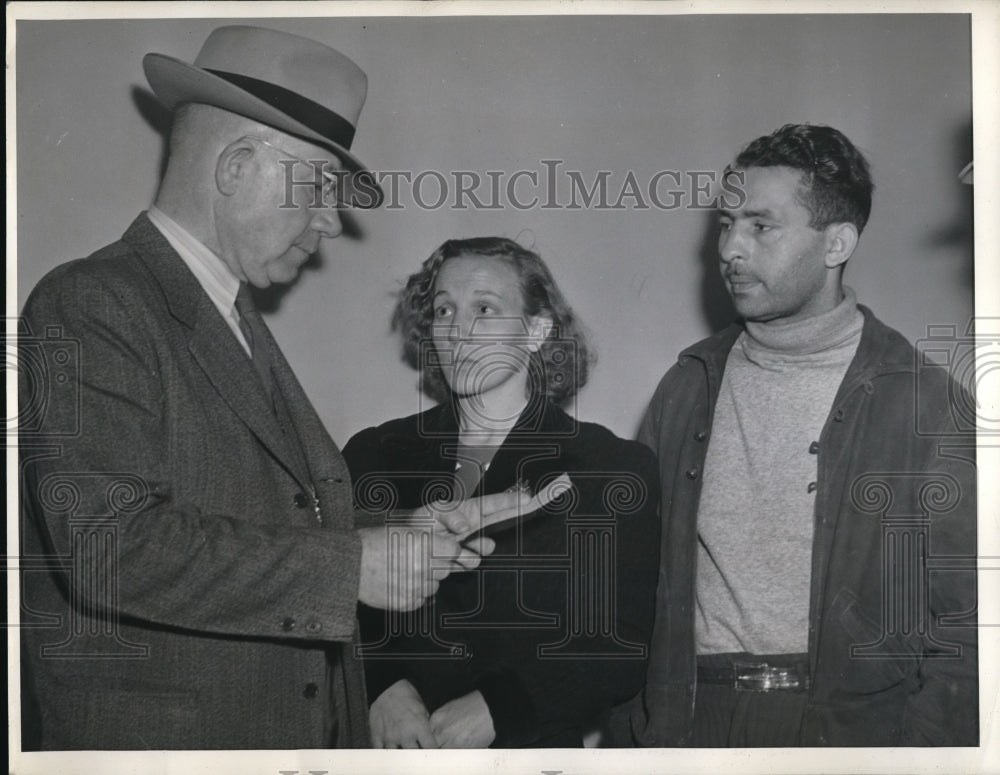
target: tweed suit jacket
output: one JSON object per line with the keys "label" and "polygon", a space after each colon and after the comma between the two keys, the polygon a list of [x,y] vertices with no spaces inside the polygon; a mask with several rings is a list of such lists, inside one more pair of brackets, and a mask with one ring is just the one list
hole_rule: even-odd
{"label": "tweed suit jacket", "polygon": [[346,465],[269,332],[265,338],[295,432],[280,427],[252,364],[204,290],[159,231],[141,214],[118,243],[51,271],[29,297],[22,317],[22,355],[49,364],[48,380],[22,378],[22,496],[22,645],[25,708],[37,708],[41,727],[25,718],[42,749],[173,749],[361,747],[367,744],[367,706],[360,666],[352,660],[361,552]]}

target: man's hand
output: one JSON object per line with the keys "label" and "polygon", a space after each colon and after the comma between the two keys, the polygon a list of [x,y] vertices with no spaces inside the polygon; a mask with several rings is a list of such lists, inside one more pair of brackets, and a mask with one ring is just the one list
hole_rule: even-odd
{"label": "man's hand", "polygon": [[404,611],[415,610],[436,593],[440,581],[453,572],[474,569],[495,547],[493,539],[472,535],[482,528],[540,508],[559,493],[559,487],[548,487],[544,493],[531,497],[521,492],[498,493],[458,502],[436,501],[380,528],[358,529],[362,542],[361,570],[358,598],[362,602],[375,608]]}
{"label": "man's hand", "polygon": [[430,727],[438,743],[440,748],[487,748],[496,738],[493,720],[488,707],[481,693],[477,690],[440,706],[430,718]]}
{"label": "man's hand", "polygon": [[507,522],[513,523],[522,516],[536,512],[573,487],[570,477],[565,473],[545,484],[533,497],[523,490],[516,490],[488,495],[459,502],[450,503],[439,501],[431,505],[430,510],[435,519],[447,526],[451,532],[461,537],[468,546],[478,539],[468,539],[471,534]]}
{"label": "man's hand", "polygon": [[474,569],[481,561],[482,555],[489,554],[495,547],[490,539],[465,547],[439,523],[428,526],[402,524],[378,528],[365,528],[358,530],[362,543],[361,566],[358,600],[374,608],[409,612],[418,608],[437,591],[440,581],[455,570]]}
{"label": "man's hand", "polygon": [[438,744],[430,725],[428,712],[418,692],[408,680],[402,679],[383,691],[370,707],[369,716],[373,748],[437,748]]}

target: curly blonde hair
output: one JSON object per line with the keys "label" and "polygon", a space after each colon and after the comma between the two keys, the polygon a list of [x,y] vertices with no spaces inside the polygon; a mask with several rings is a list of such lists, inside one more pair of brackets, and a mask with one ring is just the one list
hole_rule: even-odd
{"label": "curly blonde hair", "polygon": [[403,359],[420,372],[424,391],[435,400],[447,400],[451,394],[439,365],[421,361],[422,344],[431,340],[433,321],[433,299],[437,276],[446,261],[461,256],[483,256],[505,261],[515,268],[519,279],[526,316],[544,315],[552,319],[553,328],[537,352],[531,354],[529,389],[558,404],[572,397],[585,385],[594,356],[580,324],[539,255],[509,239],[497,236],[447,240],[424,262],[420,270],[409,277],[404,288],[400,291],[392,319],[392,329],[401,334]]}

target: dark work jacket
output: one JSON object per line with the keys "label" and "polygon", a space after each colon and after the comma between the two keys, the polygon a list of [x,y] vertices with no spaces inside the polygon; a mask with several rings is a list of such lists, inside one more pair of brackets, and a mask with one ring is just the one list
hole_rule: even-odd
{"label": "dark work jacket", "polygon": [[[655,459],[643,445],[620,439],[599,425],[579,422],[545,401],[532,402],[495,455],[475,494],[502,492],[519,482],[534,491],[559,474],[568,473],[576,491],[493,536],[497,547],[476,571],[453,574],[443,581],[434,600],[413,614],[390,614],[361,607],[363,654],[371,701],[396,681],[406,677],[417,688],[429,712],[478,688],[488,705],[497,735],[492,747],[581,746],[581,725],[594,720],[601,711],[634,695],[642,685],[652,624],[658,561],[657,481]],[[423,413],[362,431],[343,450],[353,477],[357,503],[408,509],[451,492],[459,433],[453,407],[446,403]]]}
{"label": "dark work jacket", "polygon": [[[808,642],[811,685],[799,738],[801,745],[844,746],[978,745],[976,596],[976,502],[974,404],[942,368],[925,365],[908,341],[859,306],[865,319],[861,342],[840,386],[819,440]],[[742,328],[733,326],[685,350],[657,387],[639,436],[658,453],[662,482],[662,561],[656,620],[646,687],[630,708],[634,741],[644,746],[683,746],[689,741],[695,692],[694,602],[698,502],[715,405],[728,355]],[[964,345],[953,338],[921,348],[949,352],[954,363]]]}

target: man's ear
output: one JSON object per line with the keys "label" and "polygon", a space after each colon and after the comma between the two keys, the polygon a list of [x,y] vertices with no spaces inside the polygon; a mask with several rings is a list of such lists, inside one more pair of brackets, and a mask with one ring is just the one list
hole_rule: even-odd
{"label": "man's ear", "polygon": [[859,238],[858,230],[852,222],[830,224],[825,230],[827,249],[825,257],[825,264],[827,268],[836,268],[844,265],[854,252]]}
{"label": "man's ear", "polygon": [[544,314],[541,314],[530,317],[528,321],[528,336],[527,349],[531,352],[538,352],[543,342],[549,335],[554,326],[553,319],[548,315]]}
{"label": "man's ear", "polygon": [[243,137],[226,146],[218,156],[215,172],[215,179],[218,190],[225,196],[232,196],[238,189],[241,181],[247,174],[250,162],[255,152],[253,144]]}

